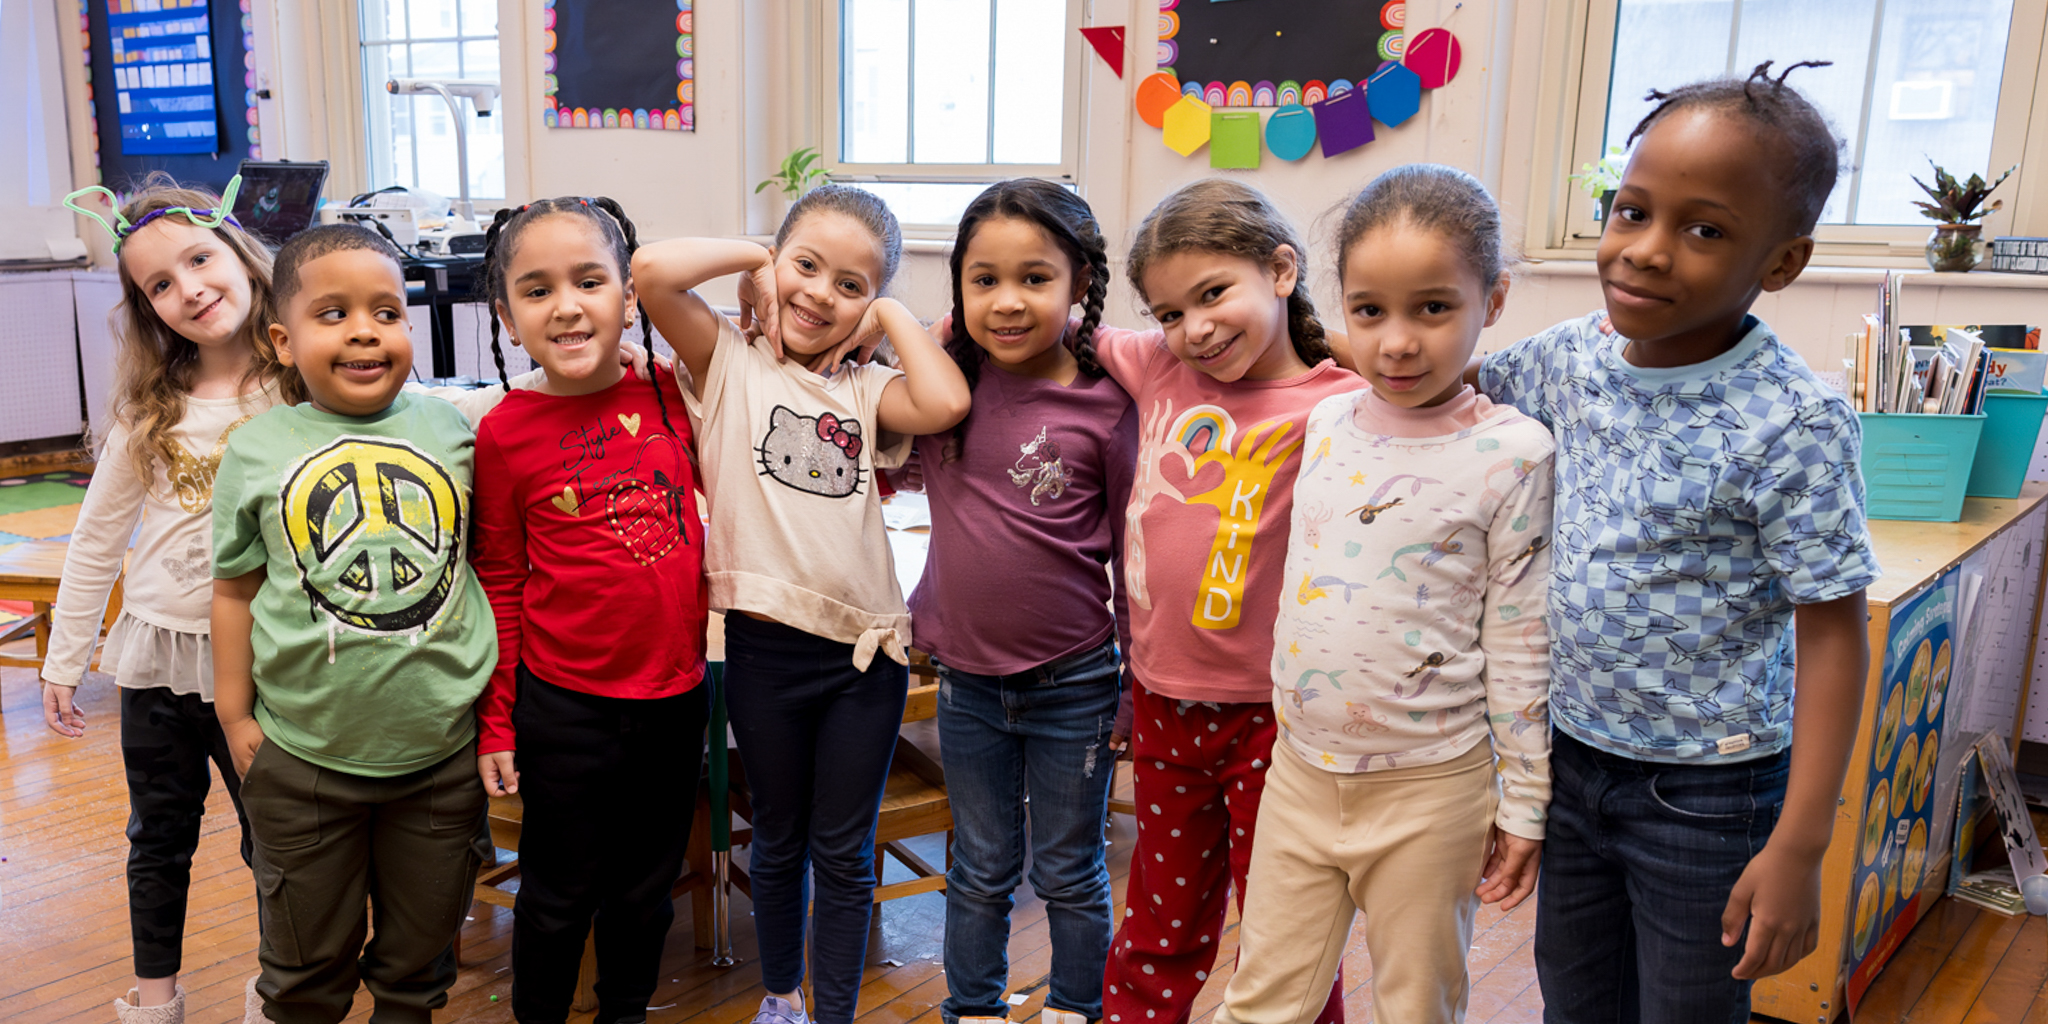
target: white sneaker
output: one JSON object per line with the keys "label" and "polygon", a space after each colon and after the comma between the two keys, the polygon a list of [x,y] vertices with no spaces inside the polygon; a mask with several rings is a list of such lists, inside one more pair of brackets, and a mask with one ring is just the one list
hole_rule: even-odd
{"label": "white sneaker", "polygon": [[1089,1024],[1088,1018],[1077,1012],[1055,1009],[1048,1006],[1042,1012],[1039,1019],[1040,1024]]}
{"label": "white sneaker", "polygon": [[763,998],[752,1024],[812,1024],[802,1006],[772,995]]}

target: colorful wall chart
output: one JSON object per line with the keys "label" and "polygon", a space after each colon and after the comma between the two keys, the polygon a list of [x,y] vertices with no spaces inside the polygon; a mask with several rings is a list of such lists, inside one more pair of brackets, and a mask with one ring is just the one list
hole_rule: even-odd
{"label": "colorful wall chart", "polygon": [[1851,900],[1848,995],[1852,1008],[1916,923],[1936,811],[1931,798],[1956,654],[1953,644],[1960,569],[1951,569],[1918,597],[1892,610],[1883,658],[1883,684],[1863,801],[1863,827],[1858,837]]}
{"label": "colorful wall chart", "polygon": [[[253,24],[248,0],[76,0],[83,45],[79,55],[87,78],[86,101],[93,124],[93,158],[102,182],[119,191],[130,189],[149,172],[161,170],[180,180],[222,190],[243,158],[262,159],[253,63]],[[186,84],[180,88],[170,67],[182,67]],[[183,123],[176,136],[161,125]],[[155,120],[154,129],[136,123]],[[151,88],[150,81],[173,83]],[[211,125],[210,135],[199,123]]]}
{"label": "colorful wall chart", "polygon": [[545,68],[542,122],[549,128],[631,128],[694,132],[694,0],[542,0]]}
{"label": "colorful wall chart", "polygon": [[138,154],[214,153],[219,149],[218,113],[215,102],[210,13],[204,0],[106,0],[106,20],[122,152]]}
{"label": "colorful wall chart", "polygon": [[1418,113],[1423,90],[1445,86],[1458,72],[1462,57],[1459,41],[1442,26],[1425,30],[1408,46],[1405,0],[1294,0],[1284,3],[1159,0],[1157,71],[1139,83],[1134,104],[1145,123],[1162,128],[1167,147],[1188,156],[1208,144],[1212,168],[1257,168],[1261,136],[1235,108],[1277,107],[1263,129],[1264,148],[1287,161],[1304,158],[1320,138],[1326,159],[1373,142],[1375,122],[1394,128]]}

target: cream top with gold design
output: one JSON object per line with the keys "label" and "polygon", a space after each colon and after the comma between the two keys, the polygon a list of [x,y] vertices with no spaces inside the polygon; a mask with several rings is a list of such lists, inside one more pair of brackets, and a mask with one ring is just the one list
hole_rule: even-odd
{"label": "cream top with gold design", "polygon": [[[40,677],[61,685],[79,686],[90,662],[106,602],[128,555],[123,614],[162,629],[205,636],[210,632],[212,573],[211,503],[215,477],[231,431],[278,403],[269,389],[235,398],[207,399],[187,397],[185,415],[173,430],[178,452],[170,465],[155,459],[149,480],[140,477],[128,452],[129,430],[118,422],[106,438],[69,544],[53,618],[52,637]],[[495,386],[477,390],[434,388],[423,393],[450,401],[473,423],[502,399],[505,389]],[[545,377],[537,370],[513,380],[513,387],[533,387]]]}

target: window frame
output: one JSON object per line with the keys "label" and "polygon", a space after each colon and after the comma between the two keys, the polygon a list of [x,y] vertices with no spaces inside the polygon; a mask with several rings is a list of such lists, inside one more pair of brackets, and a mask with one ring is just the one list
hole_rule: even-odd
{"label": "window frame", "polygon": [[[842,16],[843,0],[816,0],[818,30],[815,65],[821,68],[816,99],[822,137],[814,141],[829,181],[850,183],[985,184],[1017,177],[1042,177],[1079,187],[1082,167],[1083,114],[1086,108],[1086,59],[1092,50],[1076,28],[1084,23],[1084,0],[1065,0],[1063,120],[1060,162],[1045,164],[1002,164],[872,163],[843,161]],[[901,225],[908,237],[952,237],[958,223],[905,222]]]}
{"label": "window frame", "polygon": [[[1603,149],[1619,0],[1551,0],[1544,53],[1567,55],[1558,68],[1544,68],[1541,103],[1556,112],[1555,131],[1539,133],[1529,208],[1527,248],[1532,256],[1557,259],[1590,259],[1597,247],[1601,223],[1592,216],[1594,205],[1571,177],[1581,165],[1597,161]],[[1997,195],[2004,207],[1984,219],[1986,237],[2013,234],[2048,234],[2048,203],[2029,203],[2030,195],[2048,185],[2048,166],[2030,171],[2028,157],[2048,156],[2048,109],[2034,100],[2037,88],[2045,87],[2043,53],[2048,50],[2048,7],[2019,0],[2013,6],[1990,155],[1993,174],[2015,164],[2020,167]],[[1818,225],[1814,262],[1840,266],[1922,266],[1931,221],[1919,225]]]}
{"label": "window frame", "polygon": [[[499,29],[488,36],[461,33],[461,10],[457,7],[457,33],[449,36],[397,37],[374,40],[367,39],[362,19],[366,0],[349,0],[347,5],[353,27],[349,57],[350,72],[360,106],[355,117],[361,143],[358,155],[364,192],[379,188],[372,165],[383,158],[382,151],[393,147],[391,110],[371,95],[370,83],[365,76],[365,65],[371,48],[382,48],[388,55],[398,47],[422,44],[447,44],[455,47],[459,63],[463,46],[487,41],[498,45],[499,110],[493,117],[505,116],[505,60],[502,5],[498,10]],[[420,103],[430,103],[445,111],[445,102],[439,96],[408,96],[414,104],[412,161],[415,181],[419,176]],[[470,200],[478,206],[503,204],[508,196],[480,194],[475,187],[479,164],[472,151],[470,165]],[[506,155],[505,190],[511,190],[510,153]],[[380,4],[405,3],[409,0],[368,0]],[[500,128],[499,134],[510,147],[508,135]],[[458,110],[474,110],[458,100]],[[469,135],[473,150],[475,133]]]}

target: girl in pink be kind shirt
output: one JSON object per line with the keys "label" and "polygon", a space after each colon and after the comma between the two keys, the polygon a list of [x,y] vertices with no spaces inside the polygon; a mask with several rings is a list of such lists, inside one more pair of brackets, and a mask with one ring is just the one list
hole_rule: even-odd
{"label": "girl in pink be kind shirt", "polygon": [[[1306,252],[1291,226],[1262,194],[1233,180],[1211,179],[1188,184],[1161,202],[1141,223],[1128,258],[1128,277],[1162,329],[1148,332],[1096,329],[1092,341],[1101,364],[1131,396],[1139,416],[1138,462],[1125,522],[1125,574],[1131,626],[1132,757],[1139,832],[1127,892],[1127,915],[1113,941],[1105,980],[1104,1019],[1112,1024],[1184,1019],[1216,956],[1231,888],[1242,902],[1258,806],[1276,737],[1270,669],[1294,487],[1309,413],[1325,397],[1358,390],[1365,382],[1332,360],[1330,341],[1308,298]],[[1333,986],[1317,1024],[1342,1021],[1341,977]]]}

